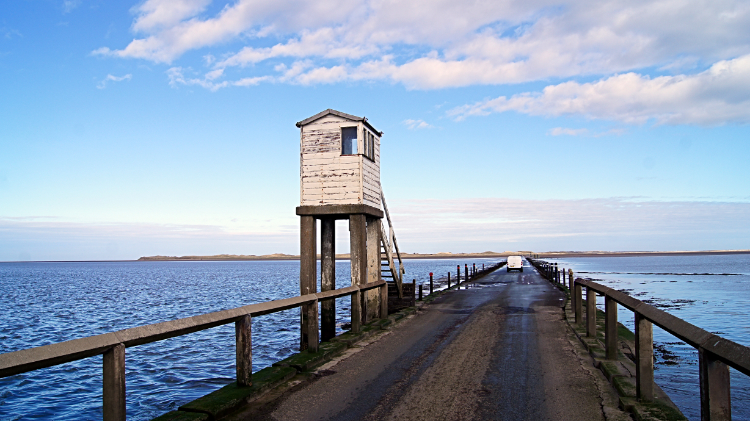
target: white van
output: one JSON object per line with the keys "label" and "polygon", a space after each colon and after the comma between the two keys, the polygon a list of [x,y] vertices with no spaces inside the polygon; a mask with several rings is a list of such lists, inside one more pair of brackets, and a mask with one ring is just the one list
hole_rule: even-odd
{"label": "white van", "polygon": [[518,270],[522,272],[523,272],[523,261],[521,256],[509,256],[507,259],[507,265],[506,263],[507,272],[510,272],[512,270]]}

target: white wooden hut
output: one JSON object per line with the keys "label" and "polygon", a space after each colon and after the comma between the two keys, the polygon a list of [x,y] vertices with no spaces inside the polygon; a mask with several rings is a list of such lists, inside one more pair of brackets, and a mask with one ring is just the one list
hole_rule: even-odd
{"label": "white wooden hut", "polygon": [[300,160],[301,206],[354,205],[366,205],[381,209],[380,162],[380,139],[383,133],[375,129],[365,117],[359,117],[330,109],[328,109],[295,124],[301,129],[300,137],[301,147]]}

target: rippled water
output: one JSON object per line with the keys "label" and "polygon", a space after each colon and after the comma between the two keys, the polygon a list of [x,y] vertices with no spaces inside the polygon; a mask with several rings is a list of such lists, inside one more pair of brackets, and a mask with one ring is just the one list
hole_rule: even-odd
{"label": "rippled water", "polygon": [[[590,257],[555,259],[544,259],[567,269],[572,268],[578,276],[601,280],[603,284],[636,297],[708,331],[746,346],[750,345],[750,254],[735,255],[612,257]],[[655,357],[655,382],[662,387],[690,420],[700,420],[698,357],[696,350],[654,325]],[[750,420],[750,378],[730,368],[731,375],[732,415],[735,420]],[[618,320],[633,330],[633,313],[621,307],[618,312]],[[599,297],[598,305],[603,311],[603,298]]]}
{"label": "rippled water", "polygon": [[[299,295],[299,261],[248,261],[244,262],[152,262],[0,263],[0,353],[8,352],[159,322]],[[183,336],[130,348],[126,352],[126,392],[128,419],[148,420],[234,381],[234,325],[230,324]],[[102,357],[98,356],[74,362],[0,379],[0,420],[43,419],[101,419]],[[296,352],[299,342],[299,309],[286,311],[253,318],[253,370],[257,371]],[[429,272],[445,277],[450,270],[455,277],[456,265],[489,263],[497,260],[484,259],[462,260],[405,260],[406,280],[427,281]],[[336,267],[337,288],[350,286],[349,261],[338,261]],[[336,299],[338,327],[349,322],[350,298]]]}

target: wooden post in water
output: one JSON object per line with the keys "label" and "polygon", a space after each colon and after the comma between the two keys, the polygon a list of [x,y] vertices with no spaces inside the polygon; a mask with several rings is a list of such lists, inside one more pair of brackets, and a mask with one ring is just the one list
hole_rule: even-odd
{"label": "wooden post in water", "polygon": [[[365,263],[366,255],[366,218],[364,214],[353,214],[349,216],[350,232],[350,250],[352,285],[361,285],[366,283],[367,273],[367,267]],[[364,304],[364,294],[359,291],[352,295],[352,332],[358,333],[366,310]],[[360,301],[355,303],[355,298]]]}
{"label": "wooden post in water", "polygon": [[125,388],[125,345],[120,343],[106,351],[103,355],[103,417],[104,421],[126,421]]}
{"label": "wooden post in water", "polygon": [[654,396],[653,339],[653,328],[652,323],[640,314],[635,311],[635,326],[636,368],[636,392],[637,398],[646,401],[652,401]]}
{"label": "wooden post in water", "polygon": [[[366,283],[378,282],[381,278],[381,219],[370,216],[366,216],[366,250],[367,258]],[[363,323],[379,317],[379,292],[374,288],[363,293],[366,305],[363,307],[367,310],[363,317]]]}
{"label": "wooden post in water", "polygon": [[237,385],[241,387],[248,386],[252,386],[252,350],[251,327],[251,315],[246,315],[240,317],[235,323],[236,355],[236,377]]}
{"label": "wooden post in water", "polygon": [[451,274],[452,273],[448,272],[448,289],[450,289],[451,285],[451,277],[450,279]]}
{"label": "wooden post in water", "polygon": [[589,337],[596,338],[596,292],[591,288],[587,287],[586,292],[587,305],[586,318],[586,322],[587,336]]}
{"label": "wooden post in water", "polygon": [[701,419],[713,421],[731,421],[731,414],[730,377],[728,366],[724,363],[718,360],[714,355],[702,348],[699,348],[699,370],[701,406]]}
{"label": "wooden post in water", "polygon": [[606,359],[611,360],[617,360],[617,342],[618,337],[617,328],[617,302],[613,299],[605,295],[605,339]]}
{"label": "wooden post in water", "polygon": [[[308,215],[304,215],[300,216],[301,228],[300,267],[300,296],[317,292],[317,285],[316,220],[314,216]],[[308,317],[310,313],[309,304],[301,306],[300,312],[301,321],[300,350],[307,350],[308,342],[309,322]]]}
{"label": "wooden post in water", "polygon": [[[433,274],[431,271],[429,275],[430,276],[430,280],[429,289],[430,294],[433,294]],[[450,271],[448,275],[450,278]]]}
{"label": "wooden post in water", "polygon": [[[332,217],[321,218],[321,291],[324,292],[336,289],[335,282],[335,219]],[[335,337],[336,331],[335,321],[336,317],[335,304],[335,299],[321,301],[321,341],[327,341]]]}
{"label": "wooden post in water", "polygon": [[460,284],[461,280],[461,274],[460,265],[457,265],[457,278],[456,283],[459,284]]}

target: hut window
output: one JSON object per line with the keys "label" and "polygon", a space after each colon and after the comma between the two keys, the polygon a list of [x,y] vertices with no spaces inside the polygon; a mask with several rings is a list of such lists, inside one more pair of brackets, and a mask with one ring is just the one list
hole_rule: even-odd
{"label": "hut window", "polygon": [[357,154],[357,127],[342,127],[342,155],[350,155]]}
{"label": "hut window", "polygon": [[364,155],[368,158],[374,161],[375,160],[374,151],[374,135],[368,131],[364,130]]}

